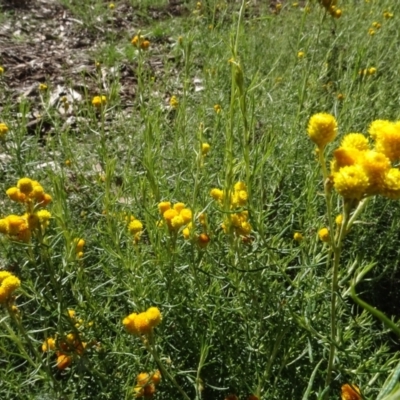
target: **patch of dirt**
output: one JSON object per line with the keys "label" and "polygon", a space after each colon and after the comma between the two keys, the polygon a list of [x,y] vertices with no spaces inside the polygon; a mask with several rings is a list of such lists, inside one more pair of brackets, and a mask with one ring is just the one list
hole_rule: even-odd
{"label": "patch of dirt", "polygon": [[[57,108],[59,112],[67,117],[74,115],[74,104],[98,94],[108,92],[108,78],[117,76],[121,86],[120,97],[129,100],[124,103],[129,107],[135,94],[137,82],[132,65],[127,62],[115,68],[105,68],[97,64],[92,51],[103,45],[107,37],[126,41],[151,21],[187,15],[189,11],[184,5],[183,0],[172,0],[164,7],[151,7],[145,10],[134,8],[127,2],[117,3],[114,9],[108,9],[109,2],[104,2],[104,13],[90,21],[89,26],[56,0],[34,0],[25,2],[21,0],[0,0],[0,9],[7,17],[0,24],[0,64],[5,71],[0,83],[0,120],[4,105],[8,103],[16,104],[23,98],[31,99],[31,104],[40,104],[40,83],[45,83],[49,86],[47,95],[50,99],[50,106]],[[149,58],[149,70],[155,75],[154,71],[163,67],[156,53]],[[36,129],[40,108],[29,116],[27,128]],[[90,17],[91,6],[88,2],[86,11]],[[66,101],[69,105],[67,110],[65,106]]]}

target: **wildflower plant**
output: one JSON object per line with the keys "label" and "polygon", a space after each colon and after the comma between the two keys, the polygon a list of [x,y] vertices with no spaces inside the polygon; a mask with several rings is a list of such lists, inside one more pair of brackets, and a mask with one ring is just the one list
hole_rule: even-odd
{"label": "wildflower plant", "polygon": [[[342,253],[343,242],[364,209],[368,201],[375,196],[383,196],[390,199],[400,199],[400,172],[394,165],[400,157],[400,135],[399,122],[376,120],[371,123],[368,130],[370,139],[360,133],[349,133],[342,138],[339,147],[334,150],[329,173],[326,165],[325,152],[326,146],[337,137],[337,123],[335,117],[329,114],[321,113],[313,115],[310,119],[307,130],[309,137],[317,146],[317,150],[324,183],[324,189],[329,227],[321,229],[318,233],[320,239],[328,244],[333,255],[332,266],[331,311],[331,340],[326,380],[328,388],[331,382],[337,345],[340,341],[338,336],[337,315],[337,295],[339,287],[340,261]],[[356,281],[352,285],[352,296],[354,301],[382,320],[386,325],[398,334],[400,330],[382,314],[376,312],[356,296],[354,288]],[[334,221],[332,205],[333,190],[340,196],[341,213]],[[345,386],[343,390],[342,398],[350,398],[348,394],[352,389]],[[365,270],[358,279],[366,273]]]}
{"label": "wildflower plant", "polygon": [[[1,60],[5,72],[0,78],[0,232],[0,326],[0,398],[65,398],[250,399],[386,399],[397,390],[400,357],[397,348],[397,308],[399,203],[388,199],[398,199],[397,96],[396,78],[399,4],[390,0],[350,2],[328,1],[287,2],[207,1],[179,4],[157,0],[115,3],[62,1],[68,27],[57,41],[68,47],[87,31],[78,53],[70,47],[72,62],[64,63],[60,75],[57,61],[43,74],[32,74],[8,56]],[[17,40],[8,27],[21,16],[35,26],[37,19],[29,7],[6,13],[5,39]],[[34,37],[32,43],[17,39],[19,48],[41,45]],[[309,117],[308,134],[318,151],[313,152],[304,132]],[[315,184],[321,168],[324,186]],[[52,199],[41,198],[39,184]],[[39,30],[51,43],[53,36]],[[332,110],[333,115],[315,111]]]}

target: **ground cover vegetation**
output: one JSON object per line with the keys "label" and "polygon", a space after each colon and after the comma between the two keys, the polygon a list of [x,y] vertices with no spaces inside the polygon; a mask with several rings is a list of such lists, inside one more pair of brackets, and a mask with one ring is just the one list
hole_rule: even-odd
{"label": "ground cover vegetation", "polygon": [[400,398],[398,381],[400,370],[398,310],[400,189],[399,34],[400,3],[388,0],[338,1],[168,1],[52,1],[12,2],[0,1],[0,370],[2,399],[278,399],[394,400]]}

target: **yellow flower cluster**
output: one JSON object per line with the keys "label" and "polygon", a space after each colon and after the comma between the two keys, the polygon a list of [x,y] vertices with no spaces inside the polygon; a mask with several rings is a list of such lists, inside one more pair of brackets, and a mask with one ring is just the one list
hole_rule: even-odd
{"label": "yellow flower cluster", "polygon": [[85,245],[85,240],[80,238],[75,238],[74,240],[75,246],[75,250],[77,258],[81,259],[84,255],[83,249]]}
{"label": "yellow flower cluster", "polygon": [[179,105],[179,103],[178,98],[174,95],[170,98],[169,103],[172,109],[177,109]]}
{"label": "yellow flower cluster", "polygon": [[158,206],[159,212],[162,216],[164,221],[167,225],[169,230],[172,232],[176,232],[183,228],[192,222],[192,211],[188,208],[186,208],[184,203],[178,202],[172,206],[170,202],[165,201],[159,203]]}
{"label": "yellow flower cluster", "polygon": [[40,208],[49,204],[52,199],[50,195],[44,192],[43,187],[36,181],[26,178],[21,178],[18,182],[16,187],[9,188],[6,192],[11,200],[24,204],[26,208],[26,213],[21,216],[15,215],[10,215],[0,220],[0,232],[9,236],[16,240],[24,242],[29,242],[33,233],[39,230],[43,232],[48,225],[51,215],[49,211]]}
{"label": "yellow flower cluster", "polygon": [[162,317],[160,310],[156,307],[150,307],[147,311],[137,314],[138,313],[133,313],[123,319],[123,324],[128,333],[133,334],[138,336],[150,334],[152,332],[153,328],[160,324]]}
{"label": "yellow flower cluster", "polygon": [[295,232],[293,236],[293,238],[296,242],[300,242],[304,239],[303,235],[299,232]]}
{"label": "yellow flower cluster", "polygon": [[359,71],[359,75],[362,76],[371,76],[376,74],[377,72],[377,68],[373,67],[371,67],[367,69],[360,69]]}
{"label": "yellow flower cluster", "polygon": [[19,279],[14,275],[11,273],[7,271],[2,270],[1,272],[0,270],[0,304],[3,304],[7,302],[10,298],[13,292],[20,287],[21,283]]}
{"label": "yellow flower cluster", "polygon": [[198,217],[198,221],[203,231],[200,235],[194,234],[192,235],[191,233],[193,229],[193,222],[190,222],[182,231],[183,236],[187,240],[191,238],[192,236],[193,242],[195,242],[201,248],[206,248],[211,239],[209,235],[207,233],[207,218],[205,213],[201,213]]}
{"label": "yellow flower cluster", "polygon": [[215,112],[218,114],[222,111],[222,107],[218,104],[215,104],[213,107]]}
{"label": "yellow flower cluster", "polygon": [[131,233],[134,238],[134,242],[137,244],[139,242],[141,235],[143,231],[143,225],[141,221],[137,219],[133,216],[132,217],[131,215],[130,220],[128,227],[129,232]]}
{"label": "yellow flower cluster", "polygon": [[136,385],[133,390],[134,394],[136,398],[145,397],[151,397],[155,394],[156,390],[156,385],[160,384],[161,378],[161,373],[157,369],[153,374],[149,374],[145,372],[138,374],[136,378]]}
{"label": "yellow flower cluster", "polygon": [[369,128],[369,134],[375,145],[371,146],[367,138],[362,133],[350,133],[344,137],[339,148],[334,151],[334,158],[331,164],[331,172],[335,188],[338,193],[346,199],[354,199],[359,200],[365,197],[373,195],[381,195],[393,199],[400,199],[400,169],[392,166],[400,160],[400,121],[394,122],[381,120],[377,120],[372,122]]}
{"label": "yellow flower cluster", "polygon": [[[42,345],[42,352],[48,352],[50,351],[55,352],[57,359],[56,365],[59,370],[63,370],[70,366],[73,360],[73,354],[77,355],[82,356],[87,346],[87,342],[82,341],[79,333],[69,333],[63,338],[57,339],[57,337],[54,338],[50,337],[45,340]],[[77,320],[76,318],[76,314],[74,310],[68,310],[68,314],[71,320],[74,324],[77,329],[83,324],[83,319]]]}
{"label": "yellow flower cluster", "polygon": [[9,188],[6,192],[10,199],[17,202],[24,203],[31,206],[45,206],[50,203],[52,199],[50,195],[44,192],[44,190],[40,183],[36,181],[29,178],[21,178],[18,182],[16,187]]}
{"label": "yellow flower cluster", "polygon": [[[230,213],[221,226],[226,234],[233,231],[234,235],[247,237],[253,229],[248,221],[249,215],[247,210]],[[234,210],[238,208],[242,208],[247,205],[248,197],[247,187],[245,183],[239,181],[234,185],[234,189],[230,196],[230,209]],[[225,194],[223,190],[217,188],[213,188],[210,193],[212,198],[222,204],[224,204],[225,198]]]}
{"label": "yellow flower cluster", "polygon": [[150,46],[150,41],[146,40],[143,36],[139,34],[140,35],[135,35],[131,41],[132,45],[142,50],[147,50]]}
{"label": "yellow flower cluster", "polygon": [[342,12],[341,10],[337,8],[337,0],[319,0],[321,4],[326,10],[333,18],[340,18],[342,14]]}
{"label": "yellow flower cluster", "polygon": [[101,96],[94,96],[92,100],[92,105],[97,108],[100,108],[107,103],[107,97],[103,95]]}
{"label": "yellow flower cluster", "polygon": [[6,135],[8,131],[9,130],[7,125],[4,123],[0,123],[0,139],[4,140]]}

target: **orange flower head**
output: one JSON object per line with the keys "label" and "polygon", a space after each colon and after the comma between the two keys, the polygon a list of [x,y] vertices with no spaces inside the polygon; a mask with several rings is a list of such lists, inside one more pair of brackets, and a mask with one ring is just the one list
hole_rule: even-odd
{"label": "orange flower head", "polygon": [[348,384],[344,384],[341,388],[341,400],[361,400],[362,398],[360,392],[360,390],[356,385],[352,384],[353,385]]}
{"label": "orange flower head", "polygon": [[63,370],[67,368],[71,365],[72,361],[72,357],[62,353],[58,355],[57,359],[57,363],[56,365],[59,370]]}

